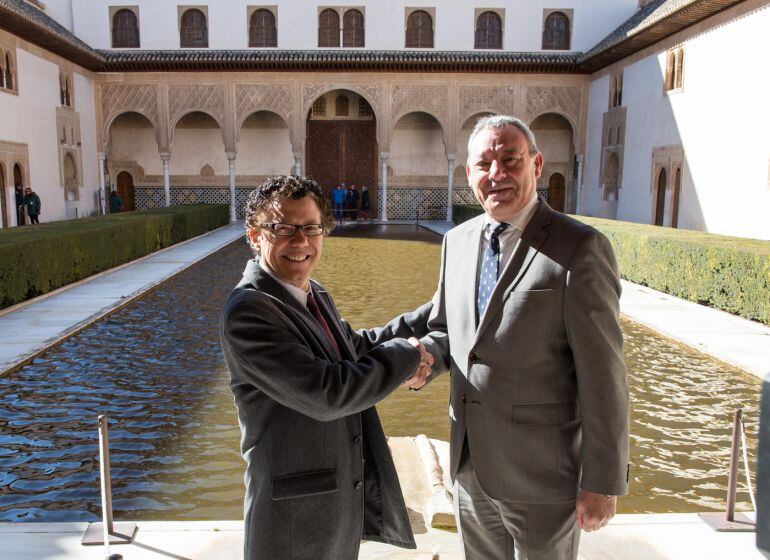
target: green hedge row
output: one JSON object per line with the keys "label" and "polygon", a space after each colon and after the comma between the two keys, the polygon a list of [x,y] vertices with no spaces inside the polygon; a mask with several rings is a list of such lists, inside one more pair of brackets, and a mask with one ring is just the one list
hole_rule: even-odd
{"label": "green hedge row", "polygon": [[[612,244],[617,258],[621,276],[625,279],[678,297],[724,310],[746,318],[770,324],[770,241],[730,237],[701,232],[579,216],[575,217],[596,228],[608,237]],[[482,212],[479,206],[454,207],[455,224]]]}
{"label": "green hedge row", "polygon": [[0,230],[0,308],[4,308],[135,259],[227,224],[229,220],[229,207],[225,205],[207,205],[199,204],[114,214]]}

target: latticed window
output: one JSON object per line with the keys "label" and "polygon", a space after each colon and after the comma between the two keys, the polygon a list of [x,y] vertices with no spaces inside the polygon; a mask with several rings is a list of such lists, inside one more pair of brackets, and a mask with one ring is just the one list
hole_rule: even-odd
{"label": "latticed window", "polygon": [[326,101],[325,97],[321,97],[314,102],[312,108],[312,116],[326,116]]}
{"label": "latticed window", "polygon": [[683,86],[683,50],[681,47],[667,52],[667,57],[664,90],[669,91],[681,89]]}
{"label": "latticed window", "polygon": [[546,18],[544,25],[542,47],[545,50],[570,50],[570,24],[569,19],[563,12],[552,12]]}
{"label": "latticed window", "polygon": [[112,48],[139,48],[139,34],[137,18],[133,11],[126,9],[121,9],[115,13],[113,17],[112,38]]}
{"label": "latticed window", "polygon": [[191,9],[184,12],[181,19],[180,36],[180,46],[183,48],[208,48],[208,35],[206,17],[200,10],[195,9]]}
{"label": "latticed window", "polygon": [[480,49],[502,49],[502,21],[500,17],[497,13],[490,11],[486,11],[478,16],[475,34],[475,48]]}
{"label": "latticed window", "polygon": [[343,17],[343,47],[364,48],[364,18],[362,13],[356,9],[351,9],[346,11]]}
{"label": "latticed window", "polygon": [[319,16],[318,47],[340,47],[340,22],[338,13],[332,9],[324,9]]}
{"label": "latticed window", "polygon": [[336,98],[335,105],[335,112],[336,116],[349,116],[349,98],[344,95],[340,95]]}
{"label": "latticed window", "polygon": [[250,18],[249,33],[249,47],[277,47],[277,33],[274,15],[269,9],[259,9],[254,12]]}
{"label": "latticed window", "polygon": [[433,48],[433,28],[431,16],[426,11],[418,10],[411,13],[407,19],[406,40],[406,48]]}
{"label": "latticed window", "polygon": [[373,111],[371,106],[365,98],[359,98],[358,111],[359,117],[364,117],[373,116]]}

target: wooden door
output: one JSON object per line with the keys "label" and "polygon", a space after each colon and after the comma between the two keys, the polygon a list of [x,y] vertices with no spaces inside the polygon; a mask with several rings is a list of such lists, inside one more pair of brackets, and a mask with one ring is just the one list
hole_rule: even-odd
{"label": "wooden door", "polygon": [[6,228],[9,227],[9,218],[7,210],[7,202],[6,198],[8,193],[6,191],[5,176],[5,172],[4,168],[1,164],[0,167],[0,212],[2,223],[2,228]]}
{"label": "wooden door", "polygon": [[306,149],[307,175],[317,181],[327,195],[339,183],[355,184],[359,188],[364,185],[368,186],[372,202],[372,208],[376,209],[376,169],[377,164],[376,125],[375,121],[353,121],[337,120],[331,121],[309,120],[307,127],[307,140]]}
{"label": "wooden door", "polygon": [[117,190],[123,204],[123,211],[131,211],[135,210],[133,177],[128,172],[122,171],[117,176]]}
{"label": "wooden door", "polygon": [[667,177],[665,169],[661,169],[659,176],[656,196],[655,225],[661,226],[664,224],[665,202]]}
{"label": "wooden door", "polygon": [[565,197],[566,193],[565,184],[565,179],[563,175],[559,173],[555,173],[550,177],[549,182],[547,200],[548,204],[555,210],[560,212],[564,212],[565,206]]}

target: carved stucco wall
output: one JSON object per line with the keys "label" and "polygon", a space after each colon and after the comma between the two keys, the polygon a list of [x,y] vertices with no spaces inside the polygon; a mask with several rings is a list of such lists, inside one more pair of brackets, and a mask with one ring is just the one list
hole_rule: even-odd
{"label": "carved stucco wall", "polygon": [[99,87],[101,102],[101,115],[105,141],[109,130],[107,128],[115,117],[122,113],[133,111],[140,113],[147,117],[156,129],[158,125],[157,108],[157,84],[138,85],[130,84],[104,84]]}
{"label": "carved stucco wall", "polygon": [[502,85],[500,86],[460,86],[458,93],[458,128],[463,126],[466,120],[476,114],[483,112],[492,112],[510,115],[517,115],[518,111],[516,100],[518,89],[516,85]]}
{"label": "carved stucco wall", "polygon": [[391,126],[395,124],[403,115],[413,112],[425,112],[437,118],[445,132],[448,124],[449,93],[448,85],[396,85],[392,87],[391,102]]}
{"label": "carved stucco wall", "polygon": [[570,120],[576,133],[580,130],[582,121],[583,89],[575,86],[531,86],[526,89],[526,101],[525,120],[531,124],[534,119],[545,113],[553,112],[561,114]]}
{"label": "carved stucco wall", "polygon": [[221,84],[170,84],[168,89],[169,119],[170,133],[180,118],[189,112],[200,111],[208,114],[218,121],[221,129],[225,127],[225,86]]}
{"label": "carved stucco wall", "polygon": [[236,125],[239,130],[247,116],[255,112],[265,110],[276,113],[283,118],[288,126],[292,117],[291,111],[292,97],[292,90],[290,86],[285,84],[235,84],[236,120]]}

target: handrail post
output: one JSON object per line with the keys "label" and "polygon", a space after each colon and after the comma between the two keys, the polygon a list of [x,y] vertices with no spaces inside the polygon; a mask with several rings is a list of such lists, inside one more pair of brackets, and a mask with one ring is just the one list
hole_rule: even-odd
{"label": "handrail post", "polygon": [[728,475],[727,503],[725,512],[705,512],[699,513],[700,518],[715,530],[722,532],[754,532],[756,526],[754,521],[743,513],[735,514],[735,504],[738,474],[740,437],[741,429],[742,409],[737,409],[734,414],[733,429],[732,433],[730,461]]}
{"label": "handrail post", "polygon": [[[117,523],[113,522],[110,467],[108,426],[109,418],[105,415],[99,415],[98,421],[99,460],[100,470],[100,486],[102,517],[102,523],[90,523],[85,532],[81,544],[85,545],[107,545],[109,552],[109,545],[116,544],[130,544],[133,540],[137,527],[135,523],[123,522]],[[121,555],[110,555],[109,558],[116,558]]]}

